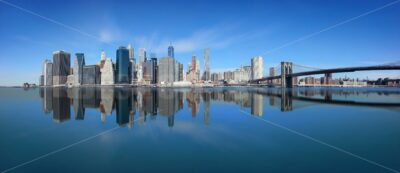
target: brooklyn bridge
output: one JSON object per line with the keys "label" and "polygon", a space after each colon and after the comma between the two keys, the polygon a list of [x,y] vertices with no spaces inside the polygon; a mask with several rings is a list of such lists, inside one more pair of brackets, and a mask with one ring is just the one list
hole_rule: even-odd
{"label": "brooklyn bridge", "polygon": [[319,75],[324,75],[324,84],[330,85],[332,80],[332,73],[340,73],[351,72],[362,71],[385,70],[400,70],[400,61],[397,62],[382,64],[383,65],[365,66],[343,67],[326,69],[311,67],[295,64],[292,62],[281,62],[280,66],[272,67],[270,71],[268,76],[266,75],[262,78],[249,81],[253,84],[272,83],[273,80],[281,80],[280,84],[282,88],[292,88],[294,84],[293,79],[300,76]]}

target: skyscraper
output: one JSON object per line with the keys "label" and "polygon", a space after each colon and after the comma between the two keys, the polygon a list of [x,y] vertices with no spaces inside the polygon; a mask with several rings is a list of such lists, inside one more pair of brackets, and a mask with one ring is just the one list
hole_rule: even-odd
{"label": "skyscraper", "polygon": [[158,67],[158,83],[171,83],[175,81],[175,59],[171,57],[164,57],[160,59]]}
{"label": "skyscraper", "polygon": [[95,65],[85,65],[87,66],[83,66],[82,71],[82,85],[92,85],[99,84],[101,83],[100,74],[100,70],[99,66]]}
{"label": "skyscraper", "polygon": [[128,44],[128,47],[127,48],[129,52],[129,59],[134,62],[136,61],[134,57],[134,48],[130,45],[132,44]]}
{"label": "skyscraper", "polygon": [[82,84],[82,75],[83,67],[85,64],[84,54],[82,53],[77,53],[75,54],[74,65],[74,85],[78,86]]}
{"label": "skyscraper", "polygon": [[195,55],[193,55],[192,58],[192,60],[190,64],[189,65],[189,70],[187,76],[187,81],[196,82],[198,82],[200,79],[200,70],[199,61],[197,60]]}
{"label": "skyscraper", "polygon": [[111,59],[112,58],[107,58],[102,68],[100,69],[101,73],[101,85],[110,85],[114,84],[114,70],[113,63]]}
{"label": "skyscraper", "polygon": [[125,47],[122,46],[118,48],[116,54],[116,80],[115,80],[117,84],[129,84],[130,79],[129,68],[130,61],[129,60],[129,50]]}
{"label": "skyscraper", "polygon": [[257,57],[253,57],[251,61],[252,75],[252,80],[259,79],[263,77],[263,58],[260,56],[255,56]]}
{"label": "skyscraper", "polygon": [[203,80],[208,81],[210,80],[210,76],[209,61],[209,49],[207,48],[205,49],[204,50],[204,57],[205,67],[203,76]]}
{"label": "skyscraper", "polygon": [[144,62],[145,62],[147,57],[146,56],[146,49],[144,48],[140,48],[139,51],[139,60],[138,64],[140,64]]}
{"label": "skyscraper", "polygon": [[67,81],[67,76],[69,75],[70,71],[70,54],[64,51],[60,50],[61,51],[57,51],[53,52],[53,70],[52,68],[53,76],[53,85],[56,86],[65,85]]}
{"label": "skyscraper", "polygon": [[174,48],[170,43],[170,46],[168,48],[168,56],[170,57],[175,58],[174,55]]}
{"label": "skyscraper", "polygon": [[157,58],[153,57],[151,59],[152,70],[151,68],[152,72],[152,78],[151,83],[153,84],[157,83],[157,75],[158,77],[157,70]]}
{"label": "skyscraper", "polygon": [[52,76],[53,72],[53,63],[49,60],[46,59],[44,62],[43,68],[44,82],[43,82],[45,86],[52,86],[53,84],[53,74]]}

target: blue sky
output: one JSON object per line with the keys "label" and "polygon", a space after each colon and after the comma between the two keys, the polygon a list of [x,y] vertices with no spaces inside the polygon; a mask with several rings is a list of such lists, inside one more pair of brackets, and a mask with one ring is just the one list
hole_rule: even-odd
{"label": "blue sky", "polygon": [[[107,1],[87,0],[83,1],[35,0],[6,0],[7,4],[0,1],[0,54],[1,74],[0,85],[19,85],[25,81],[37,83],[42,67],[42,61],[46,58],[52,59],[52,52],[61,49],[71,53],[84,52],[87,64],[95,64],[100,58],[100,51],[105,50],[108,57],[115,59],[115,51],[118,46],[130,43],[134,46],[136,58],[140,47],[156,53],[158,57],[166,56],[169,43],[174,45],[176,58],[187,67],[192,54],[196,54],[203,65],[203,48],[210,48],[211,70],[216,71],[238,68],[241,64],[249,66],[251,57],[258,55],[264,56],[265,67],[276,66],[281,61],[286,60],[303,65],[324,68],[360,65],[376,65],[400,60],[400,2],[380,10],[295,43],[283,46],[291,42],[392,2],[394,0],[376,0],[366,1],[362,0],[328,1],[321,0],[263,1],[188,1],[184,0],[152,1]],[[387,76],[400,78],[400,71],[376,71],[342,74],[348,76],[373,78]],[[20,9],[9,5],[13,4],[24,9]],[[38,14],[33,15],[25,9]]]}

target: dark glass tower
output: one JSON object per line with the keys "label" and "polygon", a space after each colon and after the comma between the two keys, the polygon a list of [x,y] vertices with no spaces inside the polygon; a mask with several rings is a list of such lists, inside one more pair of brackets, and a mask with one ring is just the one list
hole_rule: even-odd
{"label": "dark glass tower", "polygon": [[174,59],[174,48],[171,44],[168,48],[168,55],[169,57],[173,57]]}
{"label": "dark glass tower", "polygon": [[83,67],[85,64],[84,54],[82,53],[76,53],[75,56],[76,54],[74,62],[74,84],[76,85],[80,85],[82,84],[83,68]]}
{"label": "dark glass tower", "polygon": [[64,51],[55,51],[57,52],[53,52],[53,65],[52,69],[53,81],[53,85],[62,85],[66,84],[67,80],[67,77],[70,73],[70,54]]}
{"label": "dark glass tower", "polygon": [[129,50],[126,48],[121,46],[121,47],[118,48],[116,54],[116,83],[119,84],[129,84],[130,82],[129,63],[130,65],[129,56]]}

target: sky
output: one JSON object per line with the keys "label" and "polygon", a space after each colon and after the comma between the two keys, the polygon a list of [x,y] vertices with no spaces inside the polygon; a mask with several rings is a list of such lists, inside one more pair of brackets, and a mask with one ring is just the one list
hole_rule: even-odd
{"label": "sky", "polygon": [[[376,65],[400,61],[400,0],[329,0],[295,0],[267,1],[237,0],[233,1],[215,0],[168,0],[150,1],[111,0],[107,1],[95,0],[76,1],[70,0],[0,0],[0,65],[0,85],[20,85],[24,82],[37,83],[42,71],[42,62],[46,59],[52,59],[52,51],[63,50],[71,53],[71,65],[75,53],[80,52],[85,54],[86,65],[99,62],[102,49],[115,62],[116,48],[132,44],[137,59],[139,48],[146,48],[148,53],[153,52],[160,58],[167,55],[167,48],[171,43],[175,49],[175,58],[185,65],[185,71],[192,55],[196,55],[203,65],[203,49],[210,48],[210,67],[212,72],[237,69],[242,65],[250,65],[251,58],[255,56],[263,56],[265,72],[268,73],[268,68],[278,66],[281,61],[288,61],[305,66],[323,68]],[[380,77],[400,78],[400,71],[376,71],[339,74],[333,74],[334,78],[344,76],[374,79]]]}

